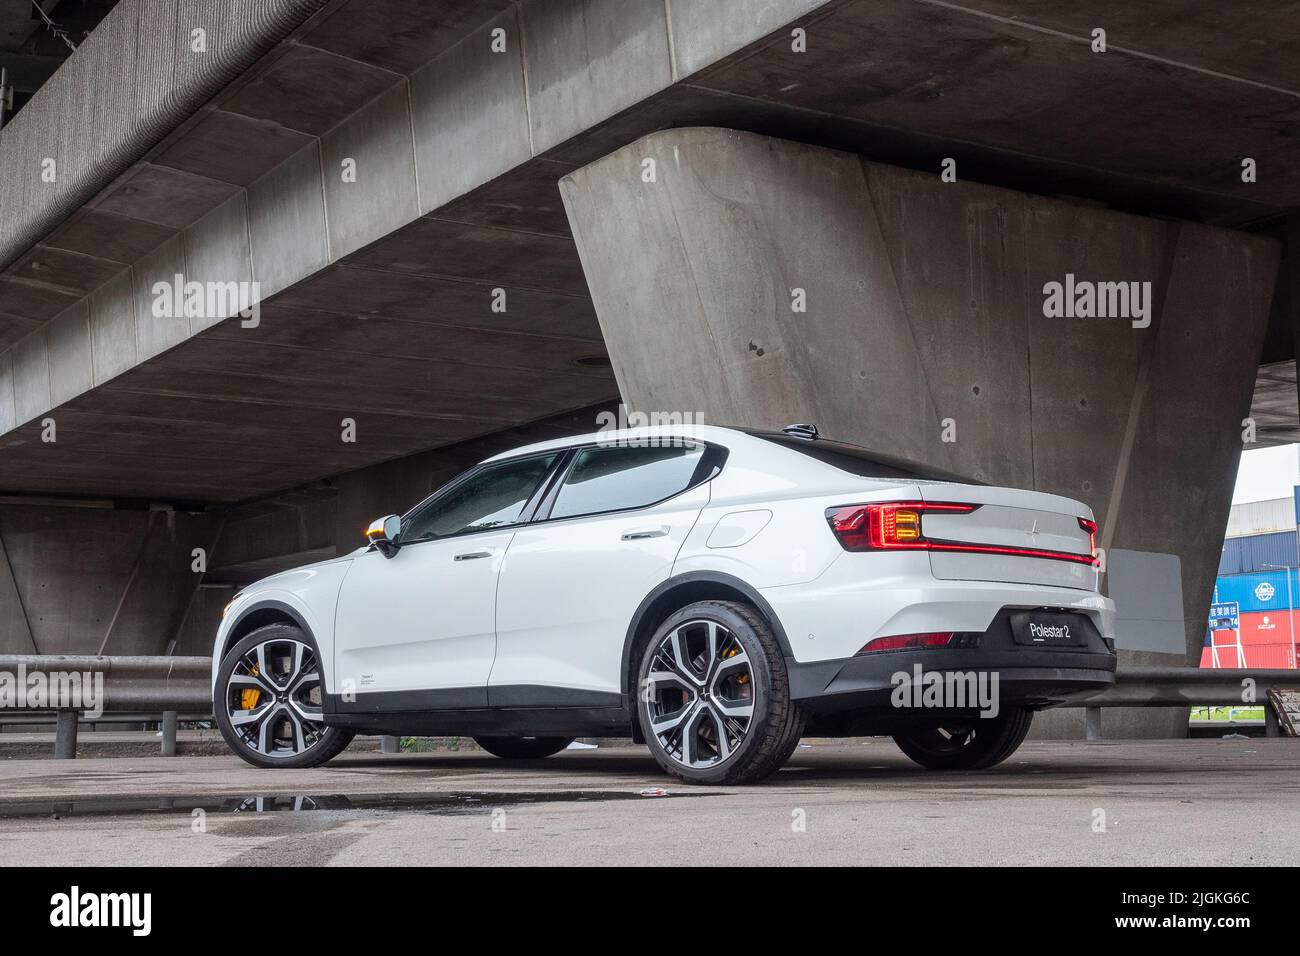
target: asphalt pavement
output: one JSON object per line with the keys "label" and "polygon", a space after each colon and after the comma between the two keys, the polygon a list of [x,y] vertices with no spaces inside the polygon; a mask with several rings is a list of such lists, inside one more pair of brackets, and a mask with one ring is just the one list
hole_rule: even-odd
{"label": "asphalt pavement", "polygon": [[1300,740],[1256,739],[1029,743],[998,769],[977,773],[939,773],[914,767],[887,739],[807,742],[768,783],[747,787],[690,787],[663,775],[643,747],[567,751],[539,763],[512,763],[478,752],[403,753],[348,752],[324,768],[260,771],[231,756],[135,756],[71,760],[0,759],[0,861],[8,865],[211,864],[215,865],[520,864],[1101,864],[1234,865],[1293,864],[1300,859]]}

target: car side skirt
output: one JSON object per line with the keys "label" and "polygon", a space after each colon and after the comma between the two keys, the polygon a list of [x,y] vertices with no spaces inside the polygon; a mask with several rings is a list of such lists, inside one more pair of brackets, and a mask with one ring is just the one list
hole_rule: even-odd
{"label": "car side skirt", "polygon": [[349,701],[336,694],[327,694],[323,706],[325,724],[367,734],[394,734],[536,736],[541,735],[630,737],[630,715],[617,693],[538,685],[507,685],[483,688],[456,688],[355,694]]}
{"label": "car side skirt", "polygon": [[552,736],[631,737],[630,716],[622,707],[607,708],[491,708],[438,711],[397,711],[338,714],[325,717],[325,724],[364,734],[452,736]]}

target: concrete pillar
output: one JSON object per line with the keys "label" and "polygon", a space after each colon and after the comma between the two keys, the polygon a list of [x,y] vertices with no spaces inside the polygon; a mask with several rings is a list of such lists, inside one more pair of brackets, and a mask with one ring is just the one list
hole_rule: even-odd
{"label": "concrete pillar", "polygon": [[[1101,520],[1103,547],[1176,554],[1182,561],[1186,654],[1122,653],[1121,666],[1191,663],[1198,659],[1279,255],[1273,240],[1215,228],[1150,219],[968,182],[866,162],[856,155],[729,130],[684,127],[655,133],[563,178],[561,190],[622,396],[634,410],[692,413],[708,422],[771,428],[798,421],[816,421],[824,434],[982,480],[1069,495],[1089,503]],[[1145,314],[1110,318],[1048,317],[1045,284],[1079,281],[1138,283]],[[1186,734],[1184,710],[1133,710],[1107,728],[1113,734]],[[1037,723],[1078,739],[1085,716],[1076,709]]]}
{"label": "concrete pillar", "polygon": [[401,752],[400,741],[400,737],[393,735],[383,735],[381,738],[381,752],[385,754],[396,754]]}

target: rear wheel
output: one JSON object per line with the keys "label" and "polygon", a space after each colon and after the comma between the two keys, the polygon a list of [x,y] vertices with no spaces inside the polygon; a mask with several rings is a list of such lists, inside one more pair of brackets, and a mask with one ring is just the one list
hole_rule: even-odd
{"label": "rear wheel", "polygon": [[940,725],[916,732],[895,735],[894,740],[904,754],[920,765],[930,769],[975,770],[992,767],[1006,759],[1019,747],[1027,735],[1032,719],[1032,711],[1016,708],[992,718],[974,717],[947,721]]}
{"label": "rear wheel", "polygon": [[552,755],[566,748],[575,739],[568,737],[474,737],[475,742],[484,750],[498,757],[506,759],[541,759]]}
{"label": "rear wheel", "polygon": [[778,770],[797,746],[804,724],[803,716],[791,700],[784,658],[769,624],[749,606],[732,602],[708,601],[695,603],[673,614],[659,627],[644,650],[639,670],[637,711],[643,734],[655,758],[665,770],[689,783],[736,784],[758,781]]}
{"label": "rear wheel", "polygon": [[295,625],[273,624],[255,630],[236,643],[223,660],[217,675],[214,714],[224,738],[238,756],[253,765],[266,768],[296,768],[317,766],[336,756],[353,740],[353,733],[324,725],[322,707],[323,683],[318,651],[313,640]]}

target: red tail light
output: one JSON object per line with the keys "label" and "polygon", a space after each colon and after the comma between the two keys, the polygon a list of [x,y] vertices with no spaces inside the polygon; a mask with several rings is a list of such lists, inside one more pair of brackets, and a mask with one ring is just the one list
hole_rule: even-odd
{"label": "red tail light", "polygon": [[929,545],[921,531],[922,513],[929,511],[956,513],[971,513],[979,506],[968,504],[910,501],[848,506],[828,509],[826,515],[832,530],[846,550],[854,551],[890,549],[924,549]]}
{"label": "red tail light", "polygon": [[1080,527],[1090,532],[1090,548],[1088,554],[1033,548],[1027,548],[935,539],[925,536],[923,528],[923,515],[932,512],[967,514],[975,511],[980,505],[964,503],[908,501],[861,504],[829,508],[825,514],[832,531],[847,551],[898,550],[921,550],[988,554],[1058,560],[1095,565],[1095,522],[1079,518]]}
{"label": "red tail light", "polygon": [[904,649],[947,646],[955,634],[951,632],[933,632],[925,633],[883,636],[872,640],[857,652],[857,656],[877,652]]}
{"label": "red tail light", "polygon": [[1091,556],[1095,559],[1097,554],[1096,547],[1096,533],[1098,529],[1098,525],[1095,521],[1082,517],[1077,518],[1080,528],[1088,533],[1089,537],[1089,549]]}

